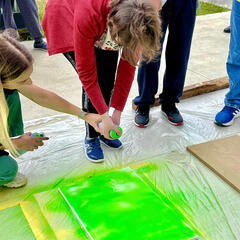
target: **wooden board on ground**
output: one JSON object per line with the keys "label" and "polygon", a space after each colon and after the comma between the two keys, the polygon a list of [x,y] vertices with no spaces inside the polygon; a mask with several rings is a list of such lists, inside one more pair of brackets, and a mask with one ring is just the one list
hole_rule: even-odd
{"label": "wooden board on ground", "polygon": [[[199,83],[184,87],[183,96],[182,94],[181,100],[188,98],[206,93],[207,93],[222,89],[230,87],[229,86],[229,78],[227,77],[224,77],[220,78],[212,80]],[[159,98],[155,98],[155,102],[150,106],[153,107],[158,106],[160,105],[159,100]],[[137,107],[132,100],[132,107],[135,111],[137,108]]]}
{"label": "wooden board on ground", "polygon": [[187,147],[187,150],[190,152],[222,178],[224,180],[239,192],[240,192],[240,153],[239,149],[240,143],[240,136],[236,135],[229,137],[211,141],[203,143],[190,146]]}

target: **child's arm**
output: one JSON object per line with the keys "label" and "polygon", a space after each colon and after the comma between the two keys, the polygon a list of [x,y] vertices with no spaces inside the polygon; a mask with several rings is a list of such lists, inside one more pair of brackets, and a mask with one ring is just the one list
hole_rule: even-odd
{"label": "child's arm", "polygon": [[[81,109],[78,107],[72,104],[56,94],[52,92],[45,89],[39,87],[33,84],[29,85],[24,85],[16,90],[18,90],[18,91],[26,97],[38,104],[44,107],[52,109],[56,111],[65,113],[73,115],[79,116]],[[99,131],[98,124],[101,120],[100,116],[97,114],[89,113],[88,112],[83,119],[86,121],[96,129],[96,131]]]}
{"label": "child's arm", "polygon": [[24,85],[21,87],[17,89],[23,95],[39,105],[43,106],[44,107],[52,109],[56,111],[62,112],[78,116],[80,114],[81,110],[80,108],[74,105],[52,92],[45,89],[39,87],[33,84],[29,85]]}

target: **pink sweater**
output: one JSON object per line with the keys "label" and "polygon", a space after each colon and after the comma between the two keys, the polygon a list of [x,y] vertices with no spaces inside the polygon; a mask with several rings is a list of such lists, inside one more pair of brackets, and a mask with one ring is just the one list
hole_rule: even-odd
{"label": "pink sweater", "polygon": [[[94,51],[94,44],[101,36],[106,28],[107,18],[109,10],[109,0],[48,0],[43,21],[43,28],[47,39],[49,56],[50,55],[72,51],[75,51],[76,64],[79,76],[85,90],[99,114],[105,113],[108,109],[101,92],[98,81],[95,52]],[[111,107],[121,111],[123,111],[134,77],[135,71],[135,67],[131,66],[126,60],[121,59],[118,67],[115,85],[113,95],[111,101]]]}

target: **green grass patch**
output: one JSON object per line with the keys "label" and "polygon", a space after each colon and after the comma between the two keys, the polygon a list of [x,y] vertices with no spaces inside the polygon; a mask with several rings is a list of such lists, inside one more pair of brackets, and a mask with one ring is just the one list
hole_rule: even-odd
{"label": "green grass patch", "polygon": [[204,2],[201,2],[201,6],[200,9],[197,9],[197,16],[202,15],[212,14],[214,13],[225,12],[230,11],[230,9],[219,6],[212,4]]}
{"label": "green grass patch", "polygon": [[47,1],[48,0],[36,0],[36,2],[38,6],[39,15],[40,23],[42,23],[42,19],[44,14],[45,8]]}

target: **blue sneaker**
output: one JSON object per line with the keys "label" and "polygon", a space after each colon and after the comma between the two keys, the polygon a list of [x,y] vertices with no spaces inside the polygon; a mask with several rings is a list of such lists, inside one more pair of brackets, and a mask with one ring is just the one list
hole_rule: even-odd
{"label": "blue sneaker", "polygon": [[150,106],[145,106],[143,107],[138,107],[136,112],[134,121],[135,125],[141,128],[144,128],[148,126],[149,120],[149,116]]}
{"label": "blue sneaker", "polygon": [[98,137],[94,137],[96,138],[90,139],[85,138],[84,144],[85,154],[88,159],[93,162],[103,162],[104,156],[103,157],[103,152],[100,146],[100,142]]}
{"label": "blue sneaker", "polygon": [[233,107],[226,106],[222,109],[223,110],[218,113],[217,114],[215,118],[215,124],[219,126],[231,126],[233,123],[234,119],[239,117],[240,115],[240,109],[233,108]]}
{"label": "blue sneaker", "polygon": [[34,48],[37,49],[45,51],[47,51],[47,43],[41,39],[42,40],[36,41],[34,43]]}
{"label": "blue sneaker", "polygon": [[100,139],[101,143],[102,143],[106,146],[111,148],[118,149],[122,148],[122,144],[120,140],[117,139],[111,140],[104,138],[104,136],[100,136]]}

